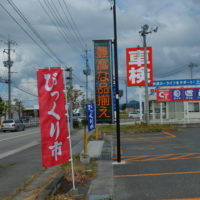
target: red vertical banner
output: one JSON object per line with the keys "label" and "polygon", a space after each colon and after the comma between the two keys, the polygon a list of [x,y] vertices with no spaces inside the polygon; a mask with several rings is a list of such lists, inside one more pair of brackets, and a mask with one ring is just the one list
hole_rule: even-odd
{"label": "red vertical banner", "polygon": [[61,68],[54,68],[50,69],[40,69],[37,71],[38,91],[39,104],[40,120],[41,140],[42,152],[42,162],[44,167],[49,167],[53,166],[69,161],[70,157],[69,143],[68,134],[67,120],[66,116],[65,99],[64,93],[63,74]]}
{"label": "red vertical banner", "polygon": [[[143,86],[145,85],[144,62],[144,49],[143,47],[139,47],[137,48],[127,48],[126,51],[126,62],[127,80],[127,86]],[[146,47],[147,59],[147,73],[148,85],[153,85],[153,77],[152,58],[152,47]]]}

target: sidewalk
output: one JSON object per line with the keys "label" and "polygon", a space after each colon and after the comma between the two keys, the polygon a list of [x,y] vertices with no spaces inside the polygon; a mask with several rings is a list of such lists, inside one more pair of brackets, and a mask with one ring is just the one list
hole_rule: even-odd
{"label": "sidewalk", "polygon": [[[47,195],[55,186],[54,182],[58,182],[58,181],[63,175],[62,170],[61,172],[60,166],[56,166],[54,167],[48,168],[30,184],[23,190],[18,193],[13,199],[14,200],[32,200],[36,199],[40,200],[44,200],[45,195]],[[83,148],[83,139],[82,141],[83,133],[83,129],[79,129],[81,130],[73,130],[71,134],[72,142],[72,147],[73,155],[75,155],[81,152]]]}
{"label": "sidewalk", "polygon": [[[106,136],[102,142],[102,140],[94,141],[90,141],[88,145],[88,153],[91,158],[97,159],[98,171],[98,175],[96,179],[91,182],[88,192],[88,200],[108,200],[112,199],[113,189],[113,177],[112,154],[112,136]],[[54,190],[56,190],[57,185],[63,176],[63,173],[59,165],[54,167],[48,168],[37,178],[15,197],[13,200],[44,200],[47,195]],[[83,130],[79,130],[72,133],[72,137],[73,155],[80,153],[83,149],[83,140],[81,139],[83,136]]]}
{"label": "sidewalk", "polygon": [[[101,148],[97,148],[101,145],[97,146],[97,145],[89,150],[93,152],[93,150],[101,152],[101,154],[98,161],[97,160],[98,170],[98,175],[96,179],[91,182],[88,193],[89,200],[100,200],[105,199],[103,200],[108,200],[112,199],[113,189],[113,175],[112,156],[112,136],[106,136],[106,138],[104,138],[104,143],[101,150]],[[96,143],[100,143],[102,141],[95,141]]]}

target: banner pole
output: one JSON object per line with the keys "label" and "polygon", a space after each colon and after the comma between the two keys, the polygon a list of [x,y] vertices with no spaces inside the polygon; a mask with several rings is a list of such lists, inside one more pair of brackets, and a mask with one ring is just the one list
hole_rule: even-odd
{"label": "banner pole", "polygon": [[[68,110],[66,113],[67,118],[68,130],[68,136],[70,148],[70,154],[71,160],[70,158],[71,166],[72,178],[73,190],[77,189],[75,187],[75,182],[74,171],[73,156],[72,150],[71,139],[71,134],[69,120]],[[65,89],[64,91],[66,99],[66,108],[67,106],[67,96],[66,92],[67,92],[66,84],[64,84]],[[62,68],[64,72],[64,81],[65,79],[65,70]]]}

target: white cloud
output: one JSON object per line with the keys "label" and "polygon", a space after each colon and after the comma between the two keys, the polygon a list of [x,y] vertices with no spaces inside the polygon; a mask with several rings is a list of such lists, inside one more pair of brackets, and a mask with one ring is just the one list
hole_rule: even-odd
{"label": "white cloud", "polygon": [[[143,45],[138,32],[141,26],[147,23],[151,26],[157,25],[159,28],[157,33],[152,33],[148,38],[148,45],[153,46],[153,59],[155,80],[162,75],[182,66],[186,68],[190,62],[194,62],[200,65],[199,59],[200,45],[199,26],[200,28],[200,3],[196,0],[161,0],[142,0],[138,1],[134,0],[117,0],[117,16],[118,38],[119,60],[119,72],[120,76],[125,76],[125,49],[128,47],[134,47],[138,45]],[[77,80],[85,81],[85,77],[82,72],[85,67],[85,62],[82,57],[83,53],[80,43],[69,30],[67,33],[70,45],[62,38],[57,29],[64,30],[64,25],[60,23],[59,27],[55,27],[47,16],[37,0],[15,0],[14,2],[31,23],[35,29],[39,32],[43,39],[47,44],[63,62],[63,64],[73,68],[76,75],[74,83],[80,85],[84,83]],[[25,82],[36,78],[36,68],[41,67],[55,66],[57,64],[36,46],[33,42],[5,12],[0,6],[0,22],[1,30],[0,39],[5,40],[5,37],[9,37],[17,42],[18,46],[12,46],[16,51],[12,56],[14,63],[11,71],[19,73],[12,74],[13,81],[19,86],[24,87],[28,87],[30,91],[35,91],[36,87]],[[65,0],[81,35],[90,52],[90,67],[93,68],[93,44],[92,40],[99,39],[113,39],[113,17],[110,8],[110,4],[108,0]],[[4,0],[0,3],[7,8],[14,17],[32,36],[36,40],[43,46],[41,42],[36,38],[12,9],[6,0]],[[188,78],[189,69],[180,73],[174,74],[170,77],[165,77],[172,79],[177,77],[182,78]],[[0,63],[0,76],[7,77],[7,70]],[[60,7],[59,9],[59,2],[63,3],[63,0],[53,0],[61,15],[65,16]],[[199,78],[200,68],[195,68],[195,77]],[[130,96],[134,94],[135,88],[130,88]],[[2,87],[1,96],[6,92],[6,87]],[[2,42],[0,49],[7,48]],[[14,91],[14,95],[18,95],[19,91]],[[70,26],[65,17],[66,22],[70,30]],[[92,82],[93,78],[92,76],[89,81]],[[0,62],[2,62],[1,56]]]}

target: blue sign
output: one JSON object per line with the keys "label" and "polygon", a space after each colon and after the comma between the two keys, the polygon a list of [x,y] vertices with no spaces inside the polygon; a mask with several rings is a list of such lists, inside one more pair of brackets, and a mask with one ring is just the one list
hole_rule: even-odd
{"label": "blue sign", "polygon": [[182,89],[172,89],[172,100],[183,100],[182,97]]}
{"label": "blue sign", "polygon": [[95,119],[95,110],[94,103],[90,103],[86,104],[86,111],[88,123],[88,132],[93,131],[91,130],[95,129],[96,120]]}
{"label": "blue sign", "polygon": [[117,85],[113,84],[113,110],[116,111],[116,86]]}
{"label": "blue sign", "polygon": [[191,88],[193,89],[183,89],[183,99],[186,100],[194,100],[195,98],[195,89]]}
{"label": "blue sign", "polygon": [[154,81],[153,83],[153,87],[164,86],[177,86],[192,85],[200,85],[200,79],[184,79],[180,80],[166,80]]}

